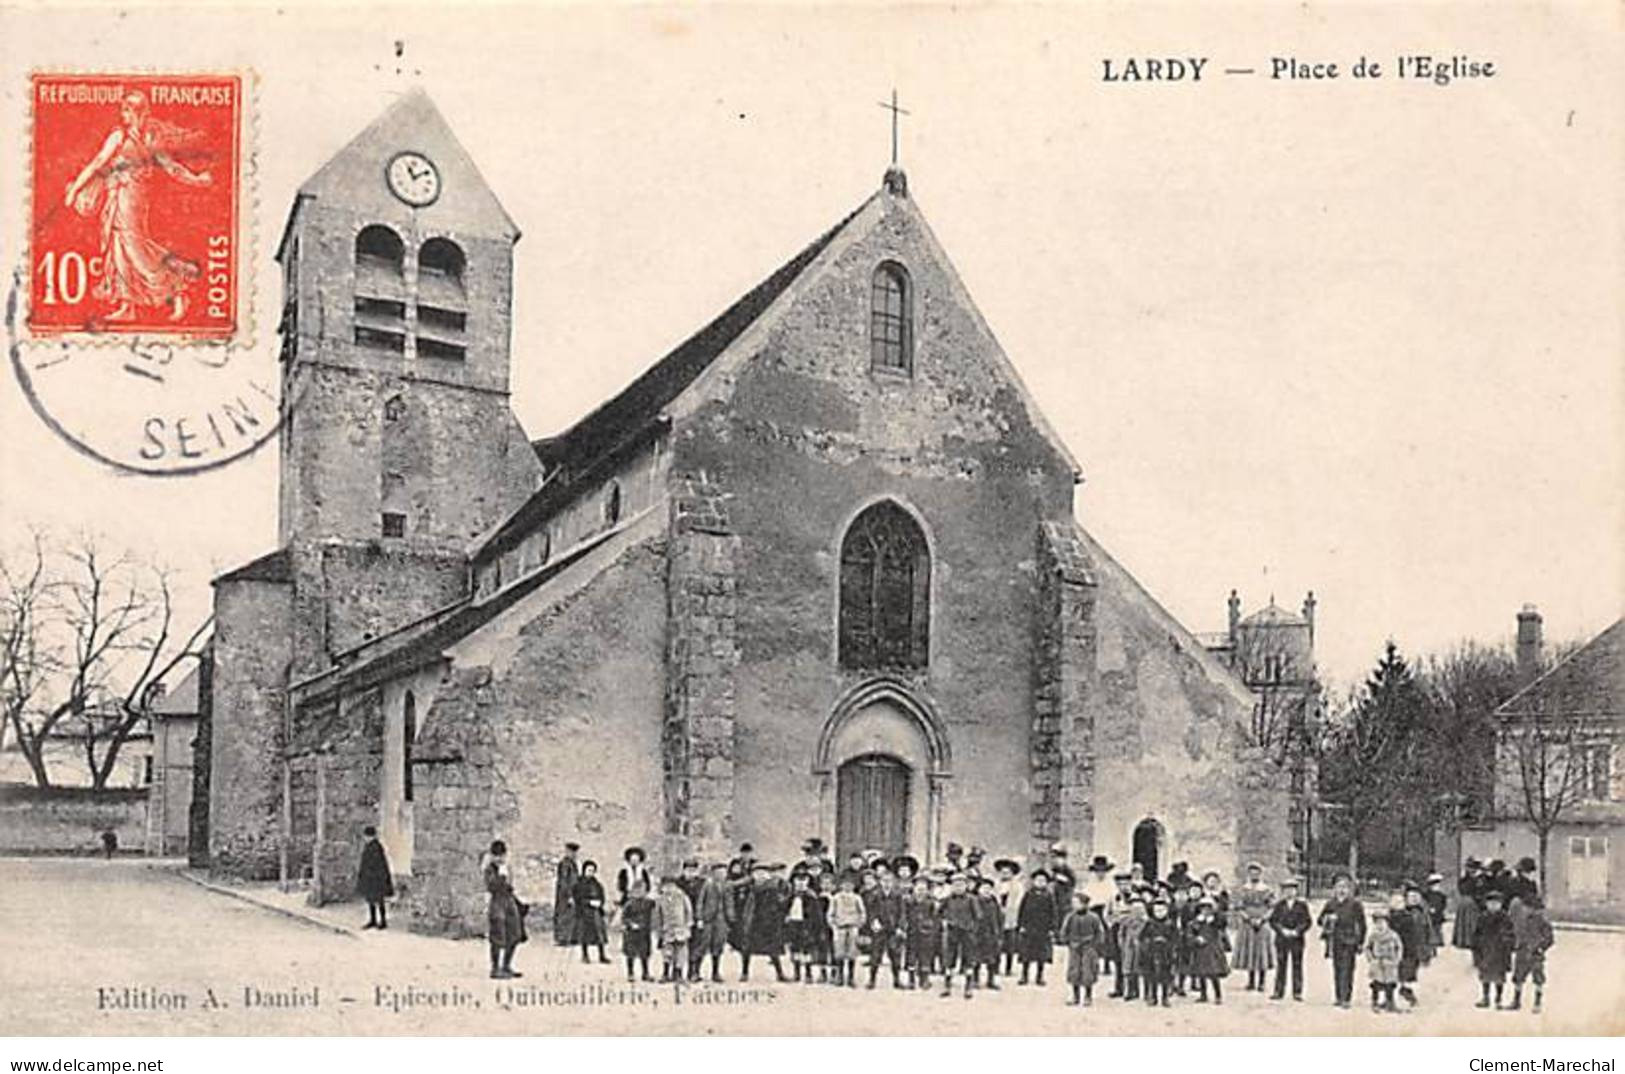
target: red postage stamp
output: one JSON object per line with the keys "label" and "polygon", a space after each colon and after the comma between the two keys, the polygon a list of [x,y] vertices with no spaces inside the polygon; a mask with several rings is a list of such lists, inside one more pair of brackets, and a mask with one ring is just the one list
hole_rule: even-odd
{"label": "red postage stamp", "polygon": [[29,328],[37,335],[76,333],[229,339],[237,330],[242,289],[239,231],[243,95],[240,76],[35,74],[32,78],[32,163]]}

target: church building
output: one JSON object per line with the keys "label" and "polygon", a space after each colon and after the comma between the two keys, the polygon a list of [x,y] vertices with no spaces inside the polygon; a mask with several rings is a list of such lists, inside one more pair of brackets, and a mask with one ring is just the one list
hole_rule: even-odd
{"label": "church building", "polygon": [[1254,696],[1074,520],[1081,472],[986,325],[894,166],[880,188],[620,392],[556,436],[531,441],[509,409],[510,363],[558,360],[510,353],[512,258],[519,231],[427,95],[402,97],[300,187],[277,253],[284,280],[279,548],[216,580],[208,801],[211,864],[223,873],[310,881],[316,899],[349,897],[364,825],[378,825],[417,929],[458,934],[484,930],[478,857],[494,837],[509,843],[520,892],[550,891],[552,863],[568,839],[607,866],[629,845],[644,845],[659,869],[691,854],[716,860],[749,841],[761,856],[790,858],[805,837],[819,835],[840,854],[867,847],[939,861],[948,841],[1036,859],[1059,842],[1075,856],[1137,857],[1163,874],[1176,859],[1234,875],[1249,858],[1281,868],[1290,843],[1283,771],[1247,734]]}

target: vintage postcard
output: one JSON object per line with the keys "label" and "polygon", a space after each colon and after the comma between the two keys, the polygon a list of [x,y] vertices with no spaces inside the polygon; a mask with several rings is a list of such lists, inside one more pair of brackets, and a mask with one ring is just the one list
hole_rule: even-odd
{"label": "vintage postcard", "polygon": [[39,1036],[607,1035],[1616,1036],[1625,1028],[1625,325],[1621,322],[1625,24],[1617,4],[1230,4],[1194,5],[709,5],[0,7],[0,245],[7,271],[0,494],[0,1034]]}

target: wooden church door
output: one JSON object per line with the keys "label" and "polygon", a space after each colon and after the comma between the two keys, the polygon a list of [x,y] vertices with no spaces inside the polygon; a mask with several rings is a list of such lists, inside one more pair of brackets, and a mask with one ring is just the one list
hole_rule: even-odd
{"label": "wooden church door", "polygon": [[870,754],[848,761],[839,768],[838,779],[836,850],[841,862],[854,852],[877,848],[890,856],[906,852],[908,848],[908,831],[910,771],[908,766],[896,758],[881,754]]}

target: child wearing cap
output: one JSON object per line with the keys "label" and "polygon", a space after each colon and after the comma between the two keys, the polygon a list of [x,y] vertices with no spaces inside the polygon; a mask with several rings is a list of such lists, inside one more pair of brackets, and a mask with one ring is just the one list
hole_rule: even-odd
{"label": "child wearing cap", "polygon": [[[977,881],[975,895],[978,906],[978,915],[976,928],[976,947],[979,967],[986,972],[986,987],[990,990],[999,990],[998,978],[1003,935],[1003,909],[995,892],[996,882],[992,877],[982,877]],[[977,970],[973,970],[973,979],[981,976]]]}
{"label": "child wearing cap", "polygon": [[1025,891],[1025,883],[1020,879],[1021,867],[1015,860],[1002,859],[994,864],[1000,878],[995,890],[1001,906],[1003,969],[1004,976],[1012,975],[1019,951],[1019,911],[1021,898]]}
{"label": "child wearing cap", "polygon": [[1353,893],[1353,880],[1346,873],[1335,877],[1332,897],[1324,904],[1319,916],[1319,923],[1326,946],[1326,953],[1333,966],[1335,1004],[1340,1008],[1348,1009],[1352,1003],[1355,959],[1366,943],[1367,927],[1363,906]]}
{"label": "child wearing cap", "polygon": [[908,895],[899,889],[898,883],[890,871],[880,873],[877,889],[863,898],[869,942],[868,989],[874,989],[882,962],[889,962],[894,989],[904,988],[901,976],[907,934],[906,919]]}
{"label": "child wearing cap", "polygon": [[942,904],[942,918],[944,938],[943,957],[943,997],[950,996],[952,989],[952,978],[956,970],[964,974],[964,998],[971,999],[976,973],[977,956],[975,952],[976,930],[979,908],[975,897],[969,893],[965,874],[959,873],[952,878],[949,894]]}
{"label": "child wearing cap", "polygon": [[629,982],[639,975],[644,982],[652,980],[649,965],[652,947],[652,921],[656,904],[649,894],[645,881],[640,878],[635,880],[621,908],[621,917],[623,936],[623,953]]}
{"label": "child wearing cap", "polygon": [[1545,982],[1545,953],[1554,944],[1554,934],[1541,897],[1536,893],[1523,896],[1528,910],[1516,927],[1513,972],[1514,994],[1509,1010],[1521,1010],[1524,981],[1533,981],[1534,993],[1532,1012],[1541,1012]]}
{"label": "child wearing cap", "polygon": [[906,931],[907,968],[909,973],[909,989],[929,989],[932,974],[939,956],[941,940],[941,920],[937,901],[931,891],[929,880],[922,875],[915,880],[914,895],[907,903]]}
{"label": "child wearing cap", "polygon": [[1143,986],[1145,1002],[1149,1005],[1169,1006],[1172,981],[1176,928],[1171,919],[1169,901],[1158,896],[1149,905],[1149,916],[1140,930],[1137,943],[1138,949],[1136,960]]}
{"label": "child wearing cap", "polygon": [[1187,995],[1187,984],[1194,983],[1191,974],[1191,949],[1188,930],[1198,911],[1202,889],[1199,883],[1192,881],[1185,885],[1174,889],[1174,900],[1170,910],[1170,916],[1176,929],[1176,941],[1173,986],[1174,994],[1182,997]]}
{"label": "child wearing cap", "polygon": [[687,979],[690,971],[689,956],[689,942],[694,921],[693,906],[678,877],[669,875],[662,878],[659,897],[654,908],[652,932],[659,937],[663,961],[662,981],[677,982]]}
{"label": "child wearing cap", "polygon": [[1390,910],[1381,906],[1372,912],[1372,923],[1365,949],[1370,984],[1372,1010],[1398,1013],[1394,998],[1399,976],[1399,966],[1403,951],[1402,939],[1390,926]]}
{"label": "child wearing cap", "polygon": [[1198,987],[1198,1003],[1208,1003],[1208,991],[1211,986],[1214,1004],[1223,1004],[1221,979],[1229,974],[1227,954],[1228,940],[1224,926],[1217,913],[1217,900],[1208,895],[1202,895],[1196,914],[1187,930],[1187,940],[1191,950],[1191,973]]}
{"label": "child wearing cap", "polygon": [[1128,899],[1126,916],[1119,924],[1118,943],[1122,981],[1121,998],[1134,1001],[1140,997],[1141,974],[1139,940],[1148,918],[1145,900],[1137,893]]}
{"label": "child wearing cap", "polygon": [[832,935],[832,971],[834,984],[855,987],[856,963],[858,952],[858,938],[865,921],[865,909],[863,901],[856,892],[856,875],[843,873],[838,882],[838,889],[830,900],[828,920]]}
{"label": "child wearing cap", "polygon": [[1411,1008],[1418,1004],[1416,991],[1421,967],[1431,960],[1430,924],[1427,909],[1422,903],[1420,889],[1413,884],[1407,884],[1402,892],[1396,892],[1390,899],[1389,925],[1400,937],[1402,944],[1402,954],[1399,966],[1399,994]]}
{"label": "child wearing cap", "polygon": [[1072,990],[1068,1005],[1092,1005],[1092,989],[1098,977],[1100,949],[1105,939],[1105,929],[1099,916],[1090,909],[1088,893],[1080,890],[1074,893],[1073,907],[1062,923],[1060,937],[1068,952],[1067,981]]}
{"label": "child wearing cap", "polygon": [[1024,894],[1018,913],[1022,968],[1019,985],[1027,985],[1030,973],[1036,972],[1036,984],[1044,985],[1044,969],[1051,959],[1054,937],[1058,931],[1059,917],[1056,901],[1049,887],[1049,874],[1041,868],[1031,876],[1031,885]]}
{"label": "child wearing cap", "polygon": [[1486,890],[1484,910],[1476,924],[1472,945],[1473,959],[1481,984],[1481,1000],[1475,1005],[1480,1008],[1490,1008],[1492,985],[1495,1008],[1501,1009],[1505,980],[1516,944],[1516,934],[1513,921],[1503,908],[1503,897],[1499,890]]}
{"label": "child wearing cap", "polygon": [[815,896],[811,886],[812,872],[798,868],[791,878],[791,891],[784,918],[784,931],[791,958],[794,981],[809,984],[813,981],[812,961],[816,945],[815,926],[813,922]]}

